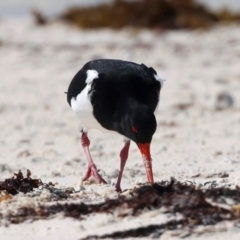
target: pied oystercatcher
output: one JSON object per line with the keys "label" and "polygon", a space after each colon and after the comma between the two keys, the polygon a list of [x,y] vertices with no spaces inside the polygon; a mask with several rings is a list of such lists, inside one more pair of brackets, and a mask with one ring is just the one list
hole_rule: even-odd
{"label": "pied oystercatcher", "polygon": [[149,184],[154,182],[152,168],[150,149],[150,144],[157,125],[154,113],[159,101],[159,95],[164,79],[160,78],[152,67],[148,67],[143,64],[138,64],[131,62],[119,60],[105,59],[100,59],[88,62],[80,69],[74,77],[69,86],[67,94],[67,101],[82,123],[82,130],[81,143],[88,161],[88,167],[85,175],[81,181],[86,181],[91,175],[99,183],[106,183],[104,179],[99,174],[90,154],[89,149],[90,142],[87,135],[87,131],[93,128],[105,131],[113,131],[125,136],[125,144],[120,153],[120,169],[116,185],[116,191],[121,191],[120,185],[123,171],[128,155],[130,140],[134,141],[137,145],[142,155]]}

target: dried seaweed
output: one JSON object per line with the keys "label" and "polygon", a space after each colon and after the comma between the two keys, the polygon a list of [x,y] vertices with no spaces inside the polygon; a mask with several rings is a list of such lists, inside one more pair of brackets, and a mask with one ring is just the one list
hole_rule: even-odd
{"label": "dried seaweed", "polygon": [[46,25],[48,21],[46,17],[44,17],[44,15],[42,13],[35,9],[32,10],[32,15],[34,19],[35,23],[35,24],[40,25]]}
{"label": "dried seaweed", "polygon": [[103,4],[98,6],[85,8],[73,7],[69,9],[59,17],[60,20],[64,20],[73,23],[82,28],[96,28],[107,27],[115,29],[126,27],[148,28],[169,29],[176,29],[189,28],[193,29],[210,27],[214,24],[220,21],[240,21],[240,15],[232,13],[228,10],[224,10],[216,13],[209,10],[195,0],[174,0],[170,1],[166,0],[150,0],[132,1],[116,0],[111,4]]}
{"label": "dried seaweed", "polygon": [[[131,199],[120,195],[118,199],[107,199],[104,203],[96,204],[74,203],[69,204],[67,203],[63,204],[57,203],[50,206],[40,205],[38,209],[33,209],[29,211],[33,217],[48,217],[57,213],[63,212],[65,216],[81,219],[85,215],[93,213],[113,213],[120,209],[119,217],[123,217],[130,212],[123,210],[131,209],[131,215],[134,216],[141,214],[144,209],[157,209],[164,206],[168,209],[167,212],[172,213],[181,212],[192,225],[204,224],[205,225],[214,224],[222,220],[231,219],[235,219],[236,216],[229,210],[216,206],[211,205],[210,203],[206,201],[206,198],[211,199],[217,202],[223,202],[223,197],[232,198],[237,205],[240,201],[240,190],[238,189],[217,188],[205,190],[200,189],[196,189],[194,184],[176,182],[174,179],[170,182],[166,182],[156,183],[152,185],[145,185],[133,191]],[[27,210],[21,209],[21,217],[23,212]]]}
{"label": "dried seaweed", "polygon": [[18,173],[14,173],[14,176],[11,178],[5,179],[4,181],[0,181],[0,191],[3,190],[10,194],[15,195],[20,192],[27,193],[33,191],[34,188],[37,188],[42,185],[42,183],[40,179],[32,179],[30,170],[27,170],[26,176],[25,178],[20,170],[19,171]]}
{"label": "dried seaweed", "polygon": [[185,0],[181,1],[175,0],[171,1],[163,0],[162,1],[156,0],[149,1],[149,0],[126,2],[128,1],[124,1],[118,0],[113,2],[113,4],[107,5],[102,5],[83,9],[79,8],[73,8],[69,10],[61,16],[61,19],[70,21],[81,27],[85,28],[108,27],[117,29],[127,26],[135,27],[154,28],[169,28],[174,29],[190,27],[194,29],[198,25],[203,25],[210,20],[208,19],[214,20],[214,16],[208,12],[208,11],[191,0]]}
{"label": "dried seaweed", "polygon": [[145,237],[158,238],[162,235],[164,231],[176,229],[176,228],[178,225],[182,225],[184,222],[182,220],[176,221],[175,219],[164,224],[152,224],[145,227],[141,227],[133,229],[131,229],[123,231],[117,231],[113,233],[103,235],[99,236],[95,235],[89,236],[85,238],[80,239],[82,240],[97,239],[110,239],[115,238],[119,239],[133,237]]}
{"label": "dried seaweed", "polygon": [[[121,195],[116,199],[107,199],[105,202],[97,204],[73,203],[53,203],[50,205],[39,205],[36,207],[26,206],[20,207],[16,213],[9,212],[5,219],[10,222],[16,224],[26,221],[28,219],[35,220],[48,218],[56,214],[61,213],[65,216],[74,218],[80,220],[84,219],[86,215],[94,213],[106,213],[113,214],[118,218],[123,218],[127,216],[137,217],[144,212],[162,208],[166,214],[174,215],[179,212],[182,216],[180,220],[172,220],[162,224],[149,225],[139,228],[135,228],[122,231],[118,231],[100,236],[95,235],[86,237],[86,239],[140,237],[146,236],[159,237],[166,229],[170,230],[177,229],[192,229],[199,225],[214,225],[223,220],[240,220],[240,189],[218,188],[211,184],[209,189],[198,189],[194,183],[190,182],[179,182],[172,178],[171,181],[164,181],[150,185],[145,185],[132,189],[128,197]],[[28,170],[26,179],[20,170],[13,178],[0,182],[0,189],[15,194],[20,191],[23,192],[32,191],[33,188],[38,187],[41,181],[36,179],[31,179],[31,172]],[[231,198],[232,205],[227,204]],[[229,207],[223,207],[222,204],[224,204]]]}
{"label": "dried seaweed", "polygon": [[0,202],[8,200],[12,198],[12,195],[5,192],[4,192],[0,194]]}

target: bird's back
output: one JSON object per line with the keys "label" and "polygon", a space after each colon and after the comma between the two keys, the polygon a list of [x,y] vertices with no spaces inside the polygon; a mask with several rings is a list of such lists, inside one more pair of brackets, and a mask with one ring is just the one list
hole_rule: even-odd
{"label": "bird's back", "polygon": [[94,60],[89,62],[84,66],[88,69],[94,69],[98,71],[99,73],[103,73],[107,75],[110,74],[114,74],[122,76],[129,76],[127,77],[133,76],[138,77],[145,81],[151,81],[153,74],[156,74],[156,72],[153,68],[149,68],[147,67],[143,64],[139,64],[127,61],[110,59],[100,59],[98,60]]}

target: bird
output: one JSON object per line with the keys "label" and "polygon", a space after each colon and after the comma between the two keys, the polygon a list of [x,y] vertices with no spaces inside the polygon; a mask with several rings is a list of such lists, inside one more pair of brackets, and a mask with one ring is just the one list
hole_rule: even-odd
{"label": "bird", "polygon": [[95,129],[119,134],[124,137],[124,145],[120,152],[120,167],[118,177],[115,186],[116,192],[121,192],[121,181],[124,168],[128,157],[130,142],[135,142],[142,156],[148,182],[152,184],[154,181],[152,167],[152,160],[150,150],[150,145],[157,126],[156,118],[154,114],[159,102],[160,92],[165,79],[158,76],[156,71],[151,67],[147,67],[144,63],[140,64],[128,61],[113,59],[98,59],[87,62],[76,74],[69,85],[67,93],[67,101],[70,106],[81,122],[81,144],[88,162],[87,170],[82,179],[82,183],[91,177],[93,177],[97,183],[107,183],[99,173],[89,151],[90,141],[88,137],[88,130]]}

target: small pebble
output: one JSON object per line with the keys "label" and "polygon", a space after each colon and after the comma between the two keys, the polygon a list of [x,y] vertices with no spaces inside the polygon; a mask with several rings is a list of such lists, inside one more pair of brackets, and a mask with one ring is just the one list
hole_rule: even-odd
{"label": "small pebble", "polygon": [[232,95],[230,93],[226,92],[222,92],[218,94],[216,98],[215,109],[218,110],[225,110],[229,108],[233,107],[234,103],[234,99]]}

